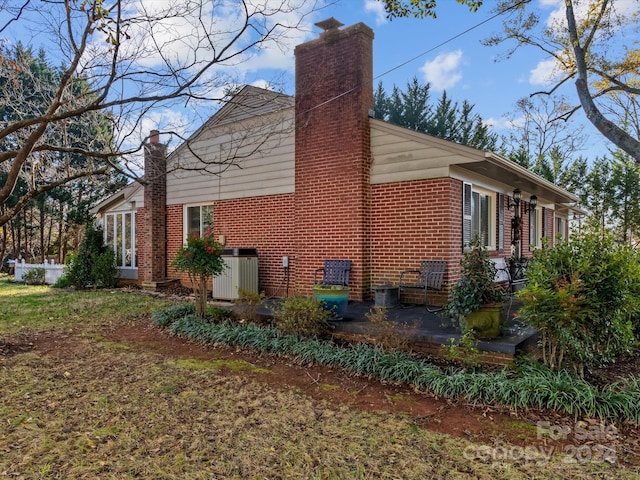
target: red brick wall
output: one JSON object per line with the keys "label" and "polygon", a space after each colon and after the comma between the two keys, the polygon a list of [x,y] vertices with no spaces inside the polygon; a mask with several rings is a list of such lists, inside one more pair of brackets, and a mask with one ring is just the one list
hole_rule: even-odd
{"label": "red brick wall", "polygon": [[182,246],[184,242],[183,205],[167,205],[167,256],[169,277],[173,279],[179,278],[182,284],[192,289],[187,273],[178,273],[171,265],[178,249]]}
{"label": "red brick wall", "polygon": [[[214,234],[218,240],[220,235],[226,236],[226,248],[256,248],[258,253],[259,289],[269,295],[287,296],[287,284],[283,283],[284,271],[282,264],[282,256],[291,256],[290,267],[295,267],[294,255],[293,194],[281,195],[254,197],[214,202]],[[184,240],[183,225],[184,205],[172,205],[167,207],[167,215],[168,261],[171,262]],[[184,273],[177,272],[169,265],[170,278],[179,278],[182,284],[191,288],[188,276]],[[289,279],[289,295],[293,294],[293,281]]]}
{"label": "red brick wall", "polygon": [[[398,282],[401,271],[418,267],[420,261],[426,259],[445,260],[449,263],[445,283],[455,283],[459,277],[459,263],[462,253],[461,243],[462,221],[462,182],[451,178],[440,178],[371,186],[369,228],[363,232],[362,242],[368,244],[362,250],[368,254],[356,268],[352,278],[362,286],[362,298],[371,299],[370,285]],[[220,201],[214,202],[214,229],[216,237],[225,235],[227,248],[256,248],[259,256],[259,289],[270,295],[286,296],[296,293],[308,293],[313,281],[313,270],[322,266],[324,258],[340,257],[333,252],[338,251],[346,258],[356,258],[346,248],[340,229],[348,230],[352,210],[334,206],[330,219],[334,224],[329,230],[341,243],[326,240],[325,246],[335,250],[323,250],[318,245],[318,240],[301,234],[294,222],[296,203],[295,194],[287,194]],[[168,263],[172,260],[183,241],[183,205],[167,206],[167,241]],[[511,238],[511,218],[514,212],[505,207],[505,250],[492,252],[492,256],[508,257]],[[146,231],[141,210],[137,217],[138,251],[142,260],[145,247]],[[284,272],[281,258],[286,255],[290,257],[290,274],[288,283],[283,284]],[[528,213],[524,217],[523,252],[528,257]],[[169,278],[179,278],[184,285],[190,287],[187,275],[178,273],[169,265]],[[311,212],[305,217],[310,223],[323,216],[317,212]],[[368,284],[362,281],[362,271],[372,272]],[[300,267],[300,258],[312,259],[306,269]],[[553,228],[553,217],[550,212],[547,216],[547,229]],[[318,248],[323,254],[311,255],[311,248]]]}
{"label": "red brick wall", "polygon": [[[269,295],[286,296],[286,283],[282,284],[284,276],[282,256],[290,256],[290,268],[295,271],[294,198],[293,193],[284,195],[265,196],[214,202],[214,231],[217,237],[221,234],[226,235],[226,247],[231,248],[256,248],[258,253],[259,289]],[[290,277],[289,294],[293,294],[293,283]]]}
{"label": "red brick wall", "polygon": [[166,207],[166,170],[165,145],[159,143],[157,132],[152,132],[151,141],[144,146],[145,175],[144,199],[145,207],[141,215],[145,237],[141,238],[150,245],[146,248],[139,252],[140,259],[139,276],[142,281],[158,281],[167,279]]}
{"label": "red brick wall", "polygon": [[335,28],[325,32],[317,39],[296,47],[296,173],[295,228],[297,257],[295,269],[297,290],[301,293],[310,293],[314,270],[322,266],[325,259],[348,259],[352,261],[350,281],[352,299],[362,299],[369,291],[368,242],[370,215],[370,133],[368,112],[373,106],[372,67],[372,48],[373,32],[365,24],[357,24],[343,30]]}
{"label": "red brick wall", "polygon": [[462,251],[461,241],[462,227],[462,183],[450,178],[441,178],[408,182],[374,185],[372,190],[371,243],[372,284],[391,283],[398,283],[401,271],[418,268],[421,260],[435,259],[448,261],[448,265],[445,283],[457,279],[457,268]]}

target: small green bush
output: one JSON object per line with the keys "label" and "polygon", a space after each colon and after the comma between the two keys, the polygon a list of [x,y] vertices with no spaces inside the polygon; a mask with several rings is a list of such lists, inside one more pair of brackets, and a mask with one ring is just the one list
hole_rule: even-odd
{"label": "small green bush", "polygon": [[40,267],[41,268],[33,268],[26,272],[23,276],[23,281],[28,285],[43,285],[45,282],[45,269]]}
{"label": "small green bush", "polygon": [[68,276],[64,274],[56,280],[56,281],[53,285],[52,284],[53,288],[58,288],[62,289],[63,288],[67,288],[71,286],[71,283]]}
{"label": "small green bush", "polygon": [[207,308],[207,316],[214,322],[221,322],[226,321],[231,319],[233,313],[229,309],[225,308],[217,307],[213,306]]}
{"label": "small green bush", "polygon": [[118,271],[116,264],[116,254],[112,249],[108,248],[104,251],[95,257],[93,264],[91,267],[91,277],[93,281],[93,285],[98,288],[111,288],[115,287],[117,281]]}
{"label": "small green bush", "polygon": [[279,308],[277,308],[272,312],[274,316],[274,325],[284,333],[295,334],[306,337],[316,336],[322,333],[329,325],[328,320],[332,314],[324,309],[320,301],[311,297],[295,296],[285,300]]}
{"label": "small green bush", "polygon": [[466,330],[457,342],[454,338],[450,338],[450,342],[446,349],[447,351],[446,358],[451,361],[461,362],[463,364],[467,367],[476,367],[480,365],[481,354],[478,348],[478,341],[476,338],[474,330]]}
{"label": "small green bush", "polygon": [[193,234],[188,235],[186,245],[181,246],[176,253],[172,263],[176,270],[187,273],[191,282],[196,298],[196,315],[201,318],[205,318],[207,305],[209,279],[219,275],[225,270],[225,263],[221,256],[223,251],[222,245],[216,242],[211,227],[207,227],[203,235]]}
{"label": "small green bush", "polygon": [[544,248],[536,251],[527,271],[528,285],[518,294],[524,303],[518,314],[540,333],[542,352],[544,363],[553,369],[571,368],[582,375],[585,368],[600,366],[629,351],[636,343],[632,321],[639,313],[638,295],[638,255],[631,247],[616,244],[610,236],[588,232],[574,235],[570,241],[557,243],[553,248]]}
{"label": "small green bush", "polygon": [[85,235],[77,253],[69,255],[65,267],[65,275],[72,286],[79,289],[90,287],[101,288],[109,288],[115,286],[118,273],[115,254],[110,247],[104,244],[102,228],[91,223],[86,226]]}
{"label": "small green bush", "polygon": [[241,289],[238,291],[239,297],[234,303],[235,303],[234,313],[238,319],[256,323],[260,323],[260,317],[258,313],[258,309],[263,302],[264,302],[265,296],[264,292],[258,293],[251,291]]}

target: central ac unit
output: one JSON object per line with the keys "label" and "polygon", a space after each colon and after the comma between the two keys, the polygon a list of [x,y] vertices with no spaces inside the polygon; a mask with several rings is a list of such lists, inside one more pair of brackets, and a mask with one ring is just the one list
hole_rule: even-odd
{"label": "central ac unit", "polygon": [[258,294],[258,258],[255,249],[235,249],[224,250],[222,257],[225,267],[223,272],[218,276],[213,278],[213,290],[212,295],[214,299],[231,300],[238,299],[240,289]]}

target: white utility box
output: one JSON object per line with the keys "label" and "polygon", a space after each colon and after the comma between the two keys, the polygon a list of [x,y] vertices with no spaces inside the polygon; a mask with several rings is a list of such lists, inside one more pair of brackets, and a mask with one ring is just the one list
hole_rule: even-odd
{"label": "white utility box", "polygon": [[258,258],[256,249],[248,248],[234,248],[232,249],[225,249],[222,256],[225,266],[225,268],[222,274],[213,278],[213,289],[212,296],[215,299],[228,300],[234,300],[239,298],[239,291],[244,290],[255,293],[259,293],[258,270]]}

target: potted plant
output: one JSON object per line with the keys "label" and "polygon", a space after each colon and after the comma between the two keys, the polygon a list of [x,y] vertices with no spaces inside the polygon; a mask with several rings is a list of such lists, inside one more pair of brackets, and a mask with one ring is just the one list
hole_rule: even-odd
{"label": "potted plant", "polygon": [[480,243],[479,238],[474,238],[461,260],[461,277],[458,283],[451,289],[448,302],[444,307],[442,313],[452,318],[453,322],[464,332],[473,329],[479,338],[488,338],[498,336],[500,332],[500,316],[504,294],[495,282],[496,267],[489,257],[486,248]]}
{"label": "potted plant", "polygon": [[344,285],[338,285],[319,283],[315,283],[313,297],[320,301],[325,309],[331,313],[331,320],[342,320],[347,308],[349,296],[349,287]]}

